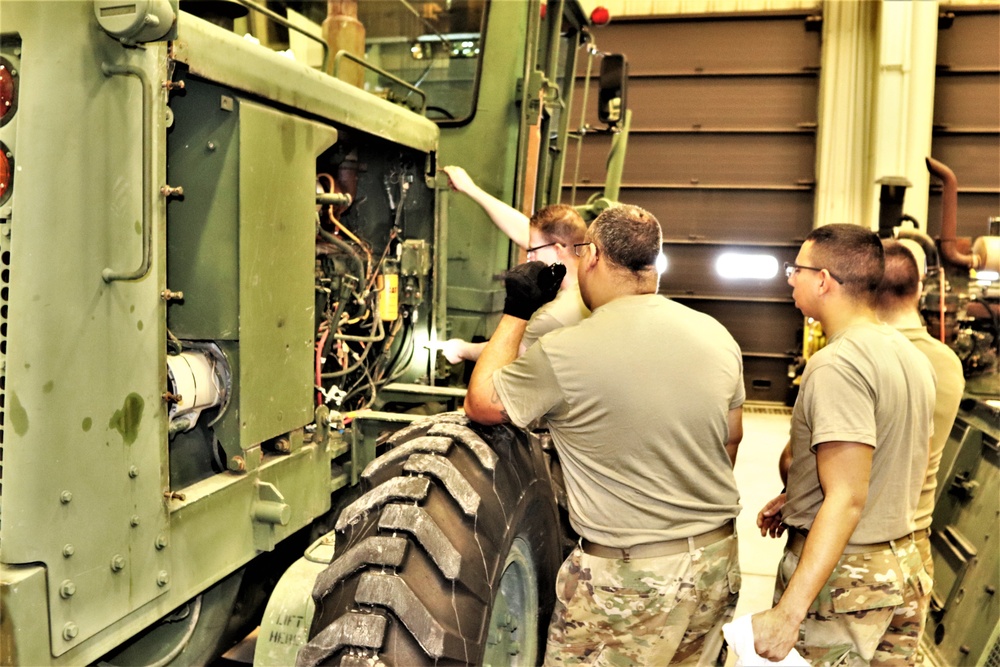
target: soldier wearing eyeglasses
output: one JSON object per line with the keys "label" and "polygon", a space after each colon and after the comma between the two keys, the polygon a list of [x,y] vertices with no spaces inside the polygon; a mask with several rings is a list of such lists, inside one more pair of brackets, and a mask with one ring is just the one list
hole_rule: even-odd
{"label": "soldier wearing eyeglasses", "polygon": [[508,275],[505,314],[474,369],[465,403],[467,415],[482,423],[510,422],[523,427],[540,418],[549,429],[565,476],[570,522],[582,539],[559,570],[556,587],[557,604],[550,625],[545,661],[549,665],[598,664],[664,665],[702,655],[715,659],[721,647],[721,625],[732,617],[741,584],[734,522],[740,508],[733,467],[742,434],[742,407],[745,397],[740,349],[730,334],[712,318],[658,295],[657,259],[661,250],[661,229],[653,214],[632,205],[606,209],[592,224],[583,243],[578,244],[580,291],[592,315],[581,323],[546,334],[519,359],[516,353],[530,313],[549,295],[550,268],[534,262],[517,267]]}
{"label": "soldier wearing eyeglasses", "polygon": [[[530,320],[520,347],[521,354],[544,334],[561,327],[575,324],[590,314],[583,302],[577,282],[577,258],[572,247],[583,240],[587,228],[585,222],[572,206],[557,204],[544,207],[529,218],[512,207],[489,194],[477,185],[462,167],[447,166],[442,169],[448,176],[452,188],[467,195],[479,204],[501,231],[526,252],[528,261],[540,261],[549,265],[559,263],[567,268],[556,297],[538,310]],[[477,361],[486,343],[473,343],[458,339],[450,339],[442,345],[442,351],[449,363],[456,364],[462,361]]]}
{"label": "soldier wearing eyeglasses", "polygon": [[877,319],[876,292],[884,273],[884,250],[876,234],[856,225],[833,224],[812,230],[787,273],[797,308],[821,323],[829,343],[808,360],[793,411],[790,441],[780,461],[788,492],[771,501],[757,517],[761,531],[778,537],[787,527],[789,540],[776,578],[775,607],[752,617],[756,652],[771,660],[782,660],[793,647],[814,665],[913,664],[923,620],[918,604],[930,585],[914,540],[915,513],[928,462],[928,448],[934,404],[934,374],[927,359],[900,333]]}

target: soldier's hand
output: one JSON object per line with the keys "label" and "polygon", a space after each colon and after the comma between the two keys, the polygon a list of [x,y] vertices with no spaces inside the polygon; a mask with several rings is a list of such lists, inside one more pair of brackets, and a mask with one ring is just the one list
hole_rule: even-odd
{"label": "soldier's hand", "polygon": [[786,502],[786,494],[782,493],[767,503],[758,514],[756,523],[761,532],[761,536],[769,536],[773,538],[781,537],[785,529],[783,522],[782,509]]}
{"label": "soldier's hand", "polygon": [[463,167],[453,166],[445,166],[441,168],[449,178],[449,185],[454,191],[466,193],[475,185],[472,179]]}
{"label": "soldier's hand", "polygon": [[781,661],[789,654],[798,638],[801,620],[797,621],[783,613],[779,606],[765,611],[753,614],[751,618],[754,640],[754,650],[760,656],[772,661]]}
{"label": "soldier's hand", "polygon": [[547,265],[539,261],[532,261],[517,266],[507,272],[505,279],[506,296],[503,313],[527,321],[538,308],[555,298],[566,272],[566,267],[561,264]]}

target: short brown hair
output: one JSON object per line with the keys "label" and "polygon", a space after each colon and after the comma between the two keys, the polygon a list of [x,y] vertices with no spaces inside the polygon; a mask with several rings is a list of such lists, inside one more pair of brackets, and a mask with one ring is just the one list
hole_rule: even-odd
{"label": "short brown hair", "polygon": [[583,242],[586,234],[587,228],[586,224],[574,207],[563,204],[553,204],[540,209],[530,218],[530,226],[538,231],[549,242],[560,243],[567,246]]}
{"label": "short brown hair", "polygon": [[591,225],[591,236],[611,262],[634,273],[655,270],[655,263],[662,250],[662,232],[659,222],[651,213],[639,207],[630,205],[617,205],[603,211]]}
{"label": "short brown hair", "polygon": [[851,224],[830,224],[814,229],[805,239],[813,243],[813,261],[820,268],[825,268],[842,281],[847,294],[874,307],[876,302],[876,292],[884,274],[884,253],[881,241],[875,233],[866,228]]}
{"label": "short brown hair", "polygon": [[911,300],[919,293],[920,272],[916,259],[911,251],[903,244],[896,240],[886,239],[882,241],[884,250],[885,266],[883,277],[877,289],[879,305],[890,305],[897,302]]}

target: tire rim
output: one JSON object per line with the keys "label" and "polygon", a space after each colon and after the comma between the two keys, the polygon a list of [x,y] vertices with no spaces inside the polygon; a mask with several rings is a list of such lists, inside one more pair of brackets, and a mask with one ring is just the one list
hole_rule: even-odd
{"label": "tire rim", "polygon": [[519,537],[514,540],[505,561],[497,595],[495,599],[488,626],[487,646],[483,658],[483,665],[535,665],[538,661],[538,622],[537,575],[530,548],[526,541]]}

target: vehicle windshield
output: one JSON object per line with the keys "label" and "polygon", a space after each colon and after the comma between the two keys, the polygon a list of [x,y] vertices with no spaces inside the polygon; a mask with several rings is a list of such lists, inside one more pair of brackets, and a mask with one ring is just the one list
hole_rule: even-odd
{"label": "vehicle windshield", "polygon": [[[400,1],[358,2],[358,18],[366,29],[366,61],[426,93],[426,117],[444,124],[459,123],[474,115],[486,0],[437,0],[430,2],[399,0]],[[415,94],[370,71],[365,78],[365,88],[372,92],[411,102]]]}

